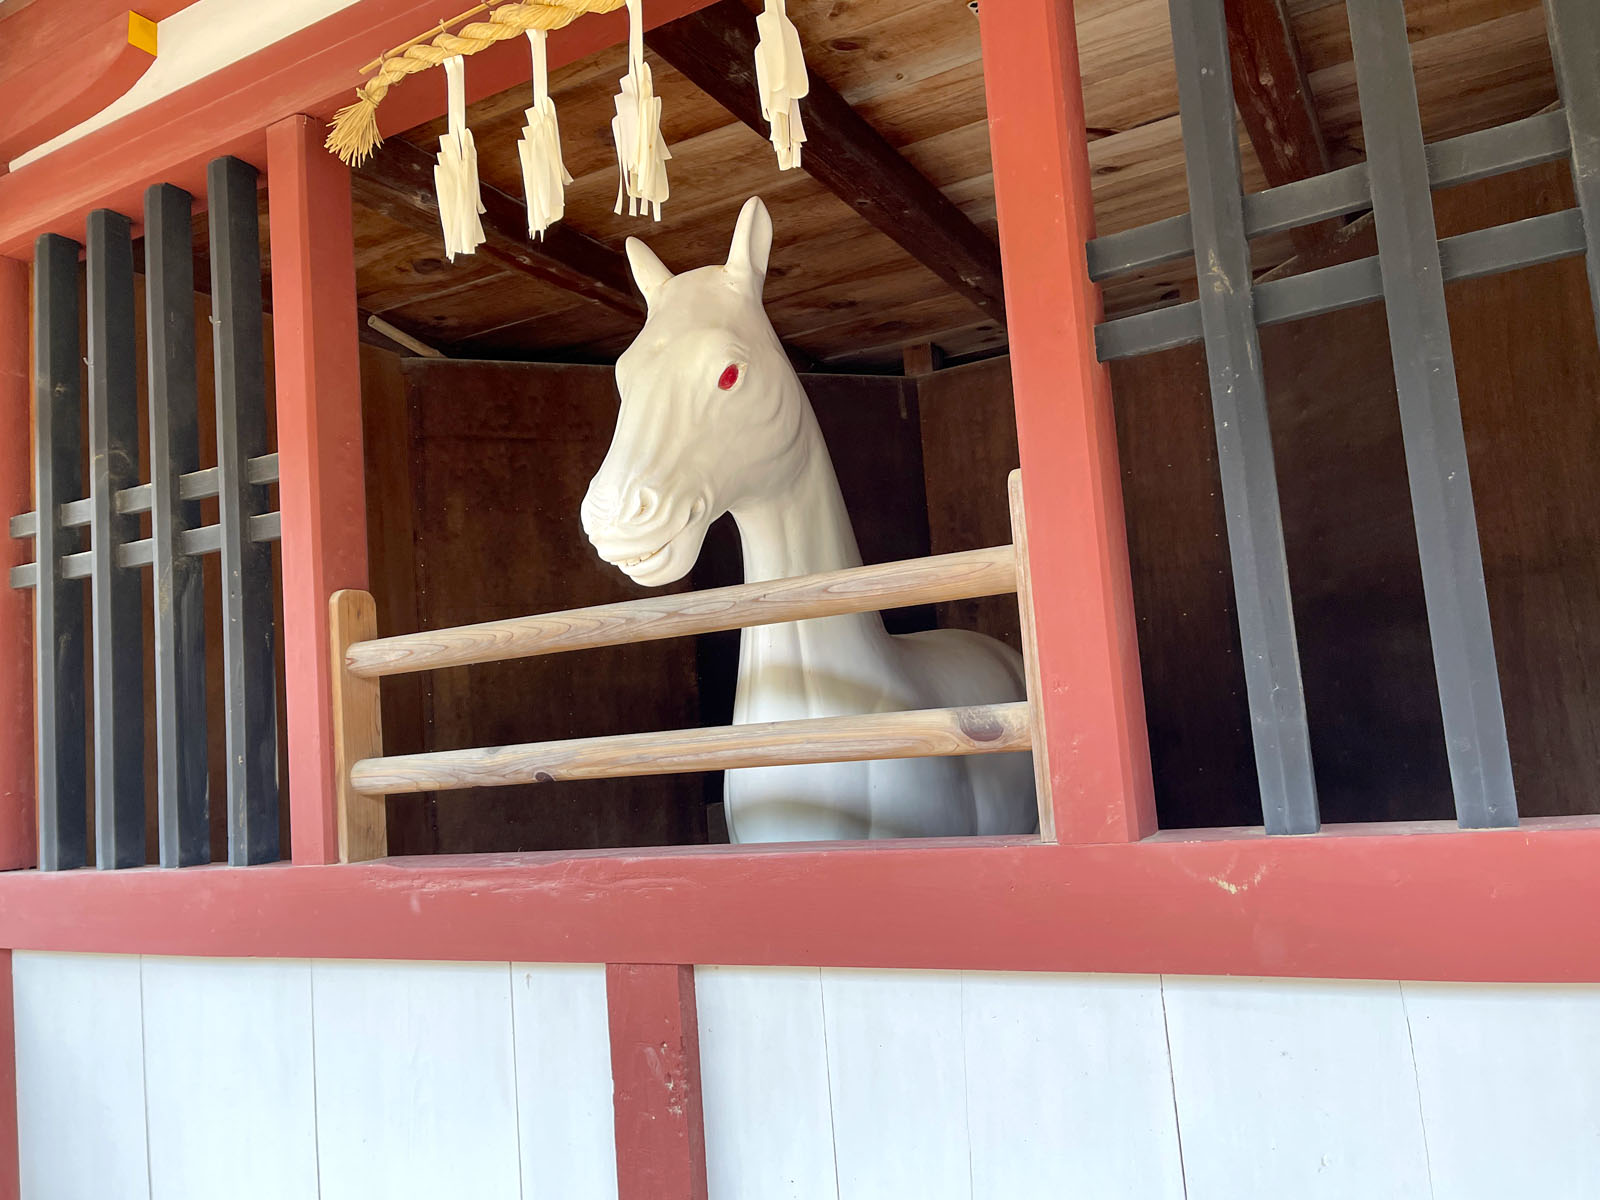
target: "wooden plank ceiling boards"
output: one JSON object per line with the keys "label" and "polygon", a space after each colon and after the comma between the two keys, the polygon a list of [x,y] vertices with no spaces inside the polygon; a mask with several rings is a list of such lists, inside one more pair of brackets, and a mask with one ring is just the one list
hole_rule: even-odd
{"label": "wooden plank ceiling boards", "polygon": [[[430,198],[432,159],[442,120],[394,137],[356,177],[356,258],[361,306],[452,355],[609,362],[638,329],[637,299],[621,269],[624,238],[643,237],[674,270],[723,261],[737,209],[753,193],[766,199],[777,231],[765,298],[775,327],[793,351],[829,368],[899,371],[905,347],[931,342],[954,360],[1004,349],[1005,329],[994,244],[997,231],[977,21],[962,0],[788,0],[813,78],[802,170],[780,173],[758,120],[744,50],[752,35],[748,0],[726,0],[651,34],[649,52],[668,145],[671,193],[660,223],[615,216],[616,166],[609,125],[626,51],[620,45],[552,73],[569,171],[566,217],[541,244],[529,242],[521,224],[518,140],[531,93],[520,86],[471,106],[490,240],[476,255],[445,262]],[[1342,0],[1229,0],[1231,57],[1239,85],[1243,182],[1251,191],[1363,158],[1352,54]],[[1183,212],[1188,202],[1166,0],[1077,0],[1078,27],[1099,232],[1108,233]],[[1539,0],[1409,0],[1407,14],[1425,134],[1431,141],[1530,114],[1556,98]],[[1179,262],[1115,281],[1105,296],[1111,313],[1132,312],[1194,286],[1193,264]],[[1279,234],[1252,244],[1253,269],[1270,270],[1297,252],[1292,235]]]}

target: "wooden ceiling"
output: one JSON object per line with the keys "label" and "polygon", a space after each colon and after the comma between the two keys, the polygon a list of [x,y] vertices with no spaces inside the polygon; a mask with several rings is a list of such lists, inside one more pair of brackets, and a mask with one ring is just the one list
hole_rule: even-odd
{"label": "wooden ceiling", "polygon": [[[897,369],[905,346],[933,342],[949,357],[978,356],[1005,348],[1005,332],[999,308],[952,285],[951,255],[982,255],[997,236],[977,19],[964,0],[788,0],[814,80],[834,91],[928,183],[927,222],[911,231],[862,218],[872,201],[841,198],[839,178],[906,181],[888,170],[833,161],[840,151],[806,146],[806,171],[778,172],[769,142],[662,58],[659,48],[694,70],[659,34],[649,55],[669,146],[671,195],[660,222],[612,215],[618,179],[609,126],[625,52],[618,46],[552,74],[567,166],[574,176],[560,233],[545,249],[595,270],[599,290],[528,267],[528,239],[517,229],[521,191],[517,144],[529,92],[523,86],[480,102],[469,111],[484,184],[506,195],[503,235],[477,254],[448,264],[425,195],[394,190],[397,175],[436,150],[442,121],[412,129],[378,153],[355,186],[358,289],[362,308],[453,355],[536,360],[610,361],[637,331],[640,317],[613,277],[623,239],[640,235],[676,270],[722,261],[739,205],[759,193],[771,209],[777,233],[765,298],[777,332],[797,355],[825,369]],[[1099,230],[1112,232],[1185,211],[1187,202],[1166,0],[1078,0],[1078,23]],[[1410,0],[1407,9],[1426,135],[1430,141],[1531,114],[1556,99],[1539,0]],[[1332,166],[1358,160],[1363,153],[1344,0],[1283,0]],[[1118,282],[1106,291],[1108,311],[1130,312],[1193,288],[1193,267],[1175,264]],[[1276,267],[1296,251],[1289,234],[1256,246],[1257,268]],[[1268,184],[1243,122],[1240,143],[1249,191]],[[1233,8],[1276,10],[1276,0],[1228,0]]]}

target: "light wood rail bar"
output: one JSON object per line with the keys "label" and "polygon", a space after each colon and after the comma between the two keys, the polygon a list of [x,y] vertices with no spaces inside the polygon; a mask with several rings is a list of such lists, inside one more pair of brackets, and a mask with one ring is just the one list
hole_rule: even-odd
{"label": "light wood rail bar", "polygon": [[345,668],[355,676],[371,678],[830,616],[1004,594],[1016,591],[1017,574],[1014,547],[1005,546],[878,564],[794,578],[644,598],[619,603],[351,643],[345,653]]}
{"label": "light wood rail bar", "polygon": [[355,763],[350,774],[352,790],[362,794],[387,795],[527,783],[636,776],[817,763],[966,755],[1030,750],[1031,744],[1030,706],[1024,701],[1000,704],[856,715],[635,734],[365,759]]}

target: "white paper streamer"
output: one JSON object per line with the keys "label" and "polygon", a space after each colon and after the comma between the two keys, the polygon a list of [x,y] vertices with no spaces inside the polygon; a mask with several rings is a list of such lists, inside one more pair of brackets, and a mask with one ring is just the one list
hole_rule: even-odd
{"label": "white paper streamer", "polygon": [[641,0],[626,0],[630,26],[628,72],[620,81],[620,91],[615,100],[617,114],[611,124],[618,157],[619,187],[615,212],[621,215],[625,196],[629,215],[653,210],[654,219],[659,221],[661,205],[669,193],[665,164],[671,155],[660,132],[661,101],[654,96],[651,72],[644,56]]}
{"label": "white paper streamer", "polygon": [[546,45],[547,31],[530,28],[527,32],[532,54],[533,106],[526,110],[526,125],[519,146],[530,236],[541,239],[545,230],[564,216],[564,187],[574,180],[563,163],[556,109],[549,93]]}
{"label": "white paper streamer", "polygon": [[755,61],[758,90],[763,116],[769,123],[771,140],[776,152],[780,171],[801,166],[801,144],[806,140],[798,101],[809,93],[809,81],[798,31],[786,13],[785,0],[765,0],[765,11],[757,16],[758,42]]}
{"label": "white paper streamer", "polygon": [[452,262],[458,253],[471,254],[485,239],[479,216],[484,209],[480,197],[475,141],[466,124],[463,57],[456,56],[445,60],[448,97],[448,130],[440,140],[440,150],[434,176],[446,254]]}

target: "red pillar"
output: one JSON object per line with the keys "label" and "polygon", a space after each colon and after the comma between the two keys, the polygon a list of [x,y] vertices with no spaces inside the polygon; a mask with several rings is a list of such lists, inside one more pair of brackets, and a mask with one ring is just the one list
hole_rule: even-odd
{"label": "red pillar", "polygon": [[338,860],[327,602],[334,590],[368,588],[358,334],[349,171],[322,147],[323,123],[296,115],[269,127],[267,160],[282,545],[287,724],[292,859],[297,863],[324,863]]}
{"label": "red pillar", "polygon": [[1093,235],[1093,208],[1072,0],[1002,0],[979,8],[1039,656],[1042,701],[1057,838],[1064,842],[1132,841],[1155,831],[1156,824],[1111,395],[1107,371],[1096,360],[1092,330],[1102,313],[1098,289],[1089,278],[1084,245]]}
{"label": "red pillar", "polygon": [[33,867],[36,861],[33,629],[31,593],[9,587],[9,568],[32,560],[32,543],[27,540],[10,538],[3,522],[33,507],[31,481],[29,268],[26,262],[0,257],[0,870]]}
{"label": "red pillar", "polygon": [[694,974],[693,966],[664,964],[608,964],[606,970],[619,1200],[707,1200],[707,1183]]}

